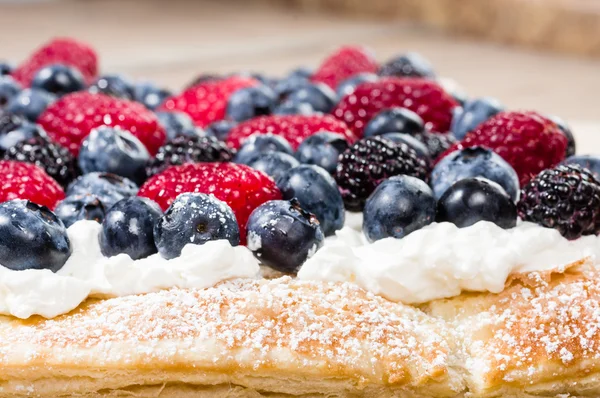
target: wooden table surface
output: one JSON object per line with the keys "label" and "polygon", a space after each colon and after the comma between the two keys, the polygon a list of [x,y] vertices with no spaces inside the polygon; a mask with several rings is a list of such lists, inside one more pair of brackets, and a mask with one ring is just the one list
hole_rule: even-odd
{"label": "wooden table surface", "polygon": [[251,1],[115,0],[66,0],[62,1],[0,3],[0,59],[21,60],[35,47],[49,38],[60,35],[73,36],[89,42],[99,51],[103,72],[121,72],[135,78],[148,78],[177,90],[201,72],[258,71],[279,75],[298,65],[315,66],[332,48],[347,43],[358,43],[371,47],[381,60],[408,50],[418,51],[431,60],[440,75],[453,78],[472,96],[495,96],[511,108],[536,110],[561,116],[572,124],[582,152],[600,152],[600,60],[575,58],[461,39],[401,22],[343,18],[335,15],[307,14],[256,4]]}

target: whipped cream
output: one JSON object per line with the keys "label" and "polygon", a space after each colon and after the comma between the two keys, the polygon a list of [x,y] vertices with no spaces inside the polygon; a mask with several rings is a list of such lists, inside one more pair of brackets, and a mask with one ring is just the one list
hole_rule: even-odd
{"label": "whipped cream", "polygon": [[227,240],[211,241],[201,245],[188,244],[183,248],[181,256],[167,261],[158,254],[134,261],[126,253],[108,258],[102,255],[98,241],[101,225],[93,221],[78,221],[67,229],[73,251],[71,256],[61,270],[56,273],[46,270],[33,270],[16,271],[0,266],[0,313],[26,319],[34,314],[50,318],[66,313],[74,309],[88,297],[113,297],[152,292],[173,287],[188,288],[205,288],[227,279],[239,277],[257,277],[259,270],[258,262],[247,248],[241,246],[233,247]]}
{"label": "whipped cream", "polygon": [[432,224],[401,239],[387,238],[370,244],[366,243],[362,233],[350,227],[345,227],[336,233],[336,237],[327,241],[324,247],[306,262],[298,273],[299,279],[355,283],[372,292],[393,301],[408,303],[421,303],[436,299],[458,296],[462,291],[502,292],[510,274],[552,270],[561,271],[572,263],[587,257],[595,260],[600,254],[600,237],[589,236],[570,241],[561,236],[558,231],[530,223],[524,222],[511,229],[505,230],[490,222],[479,222],[469,227],[459,228],[450,223]]}

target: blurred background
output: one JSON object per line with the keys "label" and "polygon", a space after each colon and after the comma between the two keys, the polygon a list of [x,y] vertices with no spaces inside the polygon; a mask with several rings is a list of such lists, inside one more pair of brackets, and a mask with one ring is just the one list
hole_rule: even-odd
{"label": "blurred background", "polygon": [[18,63],[40,44],[55,36],[72,36],[90,43],[99,53],[102,72],[120,72],[135,78],[150,79],[173,89],[179,89],[203,72],[258,71],[279,76],[299,65],[314,67],[337,46],[348,43],[362,44],[370,47],[381,62],[405,51],[417,51],[431,61],[439,75],[452,78],[471,96],[494,96],[511,108],[527,108],[561,116],[571,123],[582,144],[600,145],[594,137],[600,133],[600,99],[600,0],[237,0],[189,0],[70,0],[38,1],[0,0],[0,58]]}

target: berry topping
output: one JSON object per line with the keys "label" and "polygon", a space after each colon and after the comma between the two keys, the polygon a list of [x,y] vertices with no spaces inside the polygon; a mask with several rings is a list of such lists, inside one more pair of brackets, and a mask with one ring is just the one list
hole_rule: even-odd
{"label": "berry topping", "polygon": [[256,134],[245,139],[242,145],[235,155],[235,162],[245,164],[249,163],[262,154],[274,152],[280,152],[292,155],[293,150],[289,142],[283,137],[271,134]]}
{"label": "berry topping", "polygon": [[14,68],[14,67],[12,64],[5,61],[0,61],[0,76],[9,75],[13,72]]}
{"label": "berry topping", "polygon": [[256,134],[272,134],[280,136],[286,139],[291,145],[294,150],[299,146],[302,141],[308,137],[321,131],[326,131],[343,134],[350,142],[355,142],[355,136],[348,128],[345,123],[328,115],[274,115],[260,117],[244,122],[231,129],[226,141],[229,145],[237,149],[249,136]]}
{"label": "berry topping", "polygon": [[247,163],[246,164],[256,170],[261,171],[270,176],[275,182],[290,169],[300,165],[299,161],[291,155],[283,152],[268,152],[260,154]]}
{"label": "berry topping", "polygon": [[[25,123],[3,134],[1,126],[0,127],[0,154],[4,154],[9,149],[21,142],[36,137],[42,137],[47,138],[46,132],[38,125],[30,123]],[[2,116],[0,114],[0,125]]]}
{"label": "berry topping", "polygon": [[148,164],[146,171],[147,175],[151,176],[159,173],[171,166],[180,165],[186,163],[211,162],[228,162],[232,160],[233,156],[233,152],[227,145],[213,137],[202,137],[178,136],[171,140],[161,147],[156,155]]}
{"label": "berry topping", "polygon": [[40,116],[47,108],[51,104],[56,101],[56,97],[48,92],[38,89],[25,89],[12,98],[6,106],[5,110],[14,114],[21,115],[32,122],[36,122]]}
{"label": "berry topping", "polygon": [[138,186],[133,182],[126,178],[114,174],[99,172],[92,172],[79,177],[72,183],[68,187],[67,192],[67,196],[92,194],[98,197],[103,203],[107,210],[115,203],[120,200],[137,194],[138,190]]}
{"label": "berry topping", "polygon": [[85,83],[83,75],[75,68],[63,65],[58,64],[47,66],[39,70],[35,75],[31,83],[31,88],[43,90],[50,93],[58,96],[62,96],[68,93],[79,91],[85,88]]}
{"label": "berry topping", "polygon": [[226,112],[226,118],[238,122],[246,120],[259,116],[271,114],[277,101],[277,97],[274,91],[269,87],[263,84],[242,88],[233,92],[228,98]]}
{"label": "berry topping", "polygon": [[40,134],[34,137],[18,142],[4,153],[3,160],[13,160],[23,162],[32,163],[45,170],[48,175],[53,178],[60,184],[65,187],[76,178],[79,173],[75,159],[71,153],[65,148],[50,141],[47,137]]}
{"label": "berry topping", "polygon": [[151,110],[157,109],[166,99],[172,95],[171,91],[157,86],[151,82],[140,82],[134,85],[133,94],[133,99],[138,102],[142,104],[147,108]]}
{"label": "berry topping", "polygon": [[330,236],[343,227],[345,219],[344,204],[341,194],[335,181],[331,175],[323,169],[314,165],[301,165],[287,171],[277,182],[283,198],[289,200],[295,198],[303,209],[315,215],[319,221],[322,231],[325,236]]}
{"label": "berry topping", "polygon": [[454,109],[451,127],[451,132],[457,140],[462,140],[468,132],[473,130],[479,125],[503,110],[503,105],[493,98],[478,98],[473,100],[469,100],[460,107]]}
{"label": "berry topping", "polygon": [[452,117],[452,110],[458,104],[440,85],[432,81],[421,79],[383,78],[373,83],[364,83],[357,87],[355,91],[342,99],[332,113],[339,119],[345,121],[357,136],[361,136],[366,125],[376,114],[385,109],[395,107],[404,107],[418,114],[425,123],[425,127],[431,131],[444,132],[449,130]]}
{"label": "berry topping", "polygon": [[339,155],[349,147],[349,143],[344,136],[338,133],[324,132],[319,132],[303,140],[296,152],[296,157],[302,164],[313,164],[321,167],[332,174],[335,172],[338,162]]}
{"label": "berry topping", "polygon": [[425,182],[415,177],[403,175],[392,177],[382,182],[369,197],[366,202],[364,210],[363,231],[367,239],[371,242],[389,237],[401,238],[433,222],[436,214],[436,203],[431,190]]}
{"label": "berry topping", "polygon": [[566,239],[576,239],[583,235],[600,234],[600,183],[591,172],[576,165],[560,165],[555,168],[544,170],[523,187],[518,205],[519,216],[525,221],[530,221],[546,227],[557,229]]}
{"label": "berry topping", "polygon": [[106,207],[99,197],[91,194],[86,194],[84,195],[75,195],[66,197],[65,199],[58,203],[55,209],[55,214],[59,217],[66,227],[69,227],[76,222],[80,220],[92,220],[101,223],[104,219],[106,211]]}
{"label": "berry topping", "polygon": [[35,203],[54,209],[57,203],[65,197],[64,192],[60,185],[41,168],[33,164],[6,160],[0,161],[0,202],[3,202],[15,199],[27,199]]}
{"label": "berry topping", "polygon": [[77,92],[65,96],[49,106],[37,122],[42,125],[52,139],[69,149],[73,154],[77,156],[82,140],[95,128],[103,125],[119,127],[130,132],[142,142],[151,154],[155,154],[159,147],[164,143],[166,136],[163,129],[154,113],[137,103],[100,94],[94,94],[87,92]]}
{"label": "berry topping", "polygon": [[93,129],[90,133],[83,141],[79,152],[78,163],[83,173],[100,172],[105,172],[119,175],[127,178],[139,184],[143,183],[146,178],[146,173],[145,168],[150,156],[145,146],[133,135],[129,132],[117,127],[100,126],[100,127]]}
{"label": "berry topping", "polygon": [[405,174],[426,180],[428,175],[428,165],[426,161],[418,156],[413,149],[404,144],[395,144],[391,141],[379,136],[375,136],[362,139],[343,152],[339,159],[335,177],[340,189],[347,211],[362,211],[367,198],[383,180],[396,175]]}
{"label": "berry topping", "polygon": [[240,227],[241,243],[245,245],[245,231],[244,227],[250,214],[256,207],[269,200],[280,199],[281,195],[274,181],[263,173],[241,164],[225,163],[197,163],[171,167],[151,178],[140,188],[139,195],[155,200],[165,211],[179,194],[189,192],[212,194],[218,199],[225,201],[233,209]]}
{"label": "berry topping", "polygon": [[111,257],[123,253],[135,260],[146,257],[157,252],[157,248],[155,244],[153,231],[155,225],[162,216],[162,211],[158,205],[147,198],[135,197],[130,197],[118,201],[107,213],[102,223],[102,227],[99,237],[100,249],[104,256]]}
{"label": "berry topping", "polygon": [[343,81],[337,86],[336,91],[338,98],[342,98],[353,93],[360,84],[370,82],[368,83],[376,82],[379,78],[376,74],[372,73],[360,73]]}
{"label": "berry topping", "polygon": [[579,165],[580,167],[588,169],[592,173],[596,179],[600,181],[600,156],[594,155],[575,155],[569,157],[562,162],[563,164],[572,165]]}
{"label": "berry topping", "polygon": [[130,100],[134,100],[134,84],[128,79],[123,76],[115,74],[103,75],[99,77],[92,83],[88,89],[91,93],[97,94],[99,93],[119,98]]}
{"label": "berry topping", "polygon": [[440,133],[432,133],[427,131],[417,137],[427,148],[430,155],[430,159],[435,160],[457,142],[455,138],[451,134],[447,133],[442,134]]}
{"label": "berry topping", "polygon": [[432,188],[436,199],[439,199],[449,187],[459,180],[472,177],[483,177],[495,182],[501,186],[509,195],[514,202],[518,199],[519,189],[519,182],[517,174],[511,166],[498,155],[489,149],[481,147],[473,147],[455,151],[446,156],[433,168],[430,179],[430,184]]}
{"label": "berry topping", "polygon": [[[423,142],[413,136],[403,133],[396,133],[392,132],[390,133],[386,133],[381,135],[381,137],[390,140],[396,144],[400,144],[404,143],[414,150],[418,156],[428,161],[431,161],[431,156],[429,150]],[[417,138],[421,138],[420,134]]]}
{"label": "berry topping", "polygon": [[378,65],[376,61],[369,51],[361,47],[353,46],[346,46],[339,49],[326,58],[318,69],[314,73],[310,79],[314,82],[318,82],[323,83],[334,89],[343,81],[359,73],[374,73],[378,70]]}
{"label": "berry topping", "polygon": [[154,232],[157,248],[163,258],[170,259],[180,256],[184,246],[188,244],[201,245],[209,241],[218,240],[227,240],[233,246],[237,246],[240,242],[240,230],[234,213],[228,205],[214,196],[200,193],[185,193],[179,195],[155,225]]}
{"label": "berry topping", "polygon": [[415,77],[417,78],[422,77],[431,78],[435,76],[435,73],[430,63],[418,53],[411,52],[396,57],[383,64],[377,73],[381,76],[410,77]]}
{"label": "berry topping", "polygon": [[230,96],[235,92],[241,89],[257,85],[258,81],[252,78],[234,76],[221,80],[209,80],[189,88],[180,94],[169,98],[158,109],[170,111],[177,110],[185,112],[190,116],[197,126],[204,127],[215,121],[225,119],[227,104]]}
{"label": "berry topping", "polygon": [[299,102],[295,100],[287,99],[275,108],[272,113],[274,115],[302,115],[306,116],[309,115],[313,115],[317,113],[309,103],[305,102]]}
{"label": "berry topping", "polygon": [[273,200],[263,204],[253,211],[247,223],[248,247],[262,263],[276,270],[287,273],[296,273],[304,262],[315,253],[323,245],[324,237],[317,218],[313,215],[303,210],[298,202],[294,199],[290,201],[280,200]]}
{"label": "berry topping", "polygon": [[4,111],[5,112],[0,112],[0,136],[8,133],[19,128],[24,125],[29,124],[25,118],[19,115]]}
{"label": "berry topping", "polygon": [[10,100],[18,94],[22,89],[19,83],[16,82],[12,77],[8,76],[0,76],[0,109],[6,106]]}
{"label": "berry topping", "polygon": [[48,208],[27,200],[8,200],[0,205],[0,265],[13,270],[48,269],[55,272],[61,269],[71,255],[71,244],[65,226]]}
{"label": "berry topping", "polygon": [[468,147],[479,146],[488,147],[505,159],[515,170],[519,177],[521,185],[525,184],[542,170],[553,167],[566,157],[567,139],[554,122],[534,112],[507,112],[499,113],[478,126],[475,130],[468,133],[462,141],[450,148],[448,152]]}
{"label": "berry topping", "polygon": [[306,83],[293,90],[287,95],[286,100],[292,103],[309,105],[314,111],[324,113],[329,113],[337,103],[338,99],[336,93],[328,86],[321,83]]}
{"label": "berry topping", "polygon": [[207,135],[211,135],[222,141],[226,141],[227,138],[231,129],[237,125],[237,122],[226,120],[220,120],[222,121],[217,121],[210,124],[205,128],[205,132]]}
{"label": "berry topping", "polygon": [[492,222],[504,229],[516,227],[517,213],[515,204],[501,186],[494,182],[480,177],[461,179],[447,189],[438,202],[437,211],[437,222],[450,222],[461,228],[469,226],[481,221],[487,221]]}
{"label": "berry topping", "polygon": [[210,135],[210,133],[205,135],[201,128],[195,126],[192,120],[186,113],[176,111],[174,112],[156,112],[159,122],[166,132],[167,140],[171,140],[180,135],[192,136]]}
{"label": "berry topping", "polygon": [[404,133],[412,136],[416,136],[424,132],[424,123],[420,116],[408,109],[399,107],[388,108],[376,114],[367,124],[364,129],[364,135],[365,137],[377,135],[382,135],[388,133]]}

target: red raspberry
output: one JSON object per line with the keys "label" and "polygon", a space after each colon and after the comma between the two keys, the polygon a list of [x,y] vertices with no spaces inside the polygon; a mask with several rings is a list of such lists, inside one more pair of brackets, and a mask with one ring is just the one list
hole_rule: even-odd
{"label": "red raspberry", "polygon": [[0,202],[3,202],[15,199],[27,199],[37,204],[46,206],[51,209],[54,209],[57,203],[65,197],[65,193],[59,184],[53,179],[42,169],[34,164],[15,161],[0,161]]}
{"label": "red raspberry", "polygon": [[325,131],[339,133],[345,136],[351,144],[357,139],[344,122],[340,121],[329,115],[272,115],[258,117],[241,123],[231,129],[227,139],[227,144],[232,147],[238,149],[246,138],[254,134],[265,134],[269,133],[281,136],[287,140],[295,150],[305,138],[321,131]]}
{"label": "red raspberry", "polygon": [[339,83],[359,73],[376,73],[379,67],[377,62],[370,53],[361,47],[355,46],[346,46],[339,49],[324,60],[312,77],[311,80],[315,82],[321,82],[335,89]]}
{"label": "red raspberry", "polygon": [[38,70],[45,66],[53,64],[63,64],[77,68],[82,74],[87,82],[91,83],[96,76],[98,71],[98,64],[96,52],[90,46],[85,43],[68,38],[56,38],[39,48],[26,60],[13,71],[12,76],[24,86],[30,86],[32,80]]}
{"label": "red raspberry", "polygon": [[483,146],[491,149],[507,161],[516,171],[520,179],[521,186],[525,185],[533,177],[543,170],[553,167],[565,158],[567,139],[555,123],[535,112],[528,112],[506,111],[497,114],[480,125],[466,135],[462,141],[449,148],[440,158],[457,149],[476,146]]}
{"label": "red raspberry", "polygon": [[245,228],[248,217],[255,208],[267,201],[281,199],[281,194],[274,181],[265,174],[242,164],[226,163],[191,163],[172,167],[150,178],[140,189],[138,195],[149,198],[157,202],[165,211],[179,194],[187,192],[196,192],[212,194],[217,198],[226,202],[235,213],[240,229],[241,243],[245,244],[246,233]]}
{"label": "red raspberry", "polygon": [[362,137],[362,133],[366,124],[374,115],[382,110],[393,107],[404,107],[416,113],[424,120],[426,128],[432,131],[444,133],[449,130],[452,117],[452,109],[459,104],[438,84],[430,80],[411,78],[405,79],[393,78],[383,78],[376,82],[360,84],[353,93],[343,98],[332,113],[338,118],[345,121],[358,137]]}
{"label": "red raspberry", "polygon": [[208,80],[189,88],[178,95],[169,98],[164,101],[159,110],[165,110],[172,111],[174,110],[186,112],[198,126],[205,127],[215,121],[224,119],[229,96],[236,91],[240,89],[253,86],[258,84],[257,80],[245,77],[234,76],[221,80]]}
{"label": "red raspberry", "polygon": [[147,148],[153,156],[166,141],[166,135],[155,114],[139,103],[101,94],[94,94],[87,92],[77,92],[65,96],[49,106],[39,118],[38,122],[53,140],[70,150],[74,155],[78,154],[81,143],[91,130],[102,125],[117,126],[127,130],[137,137]]}

